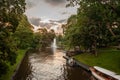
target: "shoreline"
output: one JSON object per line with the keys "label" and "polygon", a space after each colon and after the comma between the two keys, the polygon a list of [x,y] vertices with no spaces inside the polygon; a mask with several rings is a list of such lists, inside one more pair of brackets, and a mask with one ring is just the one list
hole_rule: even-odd
{"label": "shoreline", "polygon": [[23,57],[20,62],[17,66],[15,70],[15,71],[11,77],[11,80],[14,80],[14,78],[18,71],[22,62],[27,54],[29,53],[29,50],[26,50]]}
{"label": "shoreline", "polygon": [[101,51],[100,49],[97,57],[94,55],[88,53],[84,53],[72,56],[72,57],[81,62],[88,65],[93,66],[99,66],[112,71],[115,72],[117,73],[115,74],[120,74],[119,63],[120,59],[119,61],[120,57],[120,53],[119,55],[120,51],[120,50],[118,50],[112,49],[114,50],[110,49],[102,49]]}
{"label": "shoreline", "polygon": [[28,50],[23,50],[21,49],[17,51],[18,57],[17,55],[16,63],[13,65],[8,64],[9,68],[9,70],[6,74],[2,75],[0,79],[3,80],[12,80],[12,76],[14,75],[17,70],[18,67],[19,69],[18,65],[19,66],[27,51]]}

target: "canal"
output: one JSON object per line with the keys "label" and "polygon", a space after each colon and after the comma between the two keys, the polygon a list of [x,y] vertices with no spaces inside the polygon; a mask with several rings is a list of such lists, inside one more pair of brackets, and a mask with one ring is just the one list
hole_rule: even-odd
{"label": "canal", "polygon": [[79,67],[70,67],[67,63],[66,65],[66,61],[63,57],[65,54],[63,50],[59,49],[58,50],[56,44],[56,40],[55,38],[51,46],[51,47],[48,48],[44,51],[29,51],[25,56],[20,65],[18,70],[17,70],[15,75],[13,76],[13,80],[96,80],[90,73]]}
{"label": "canal", "polygon": [[66,64],[66,60],[62,56],[66,54],[62,51],[64,50],[58,50],[58,49],[53,53],[52,49],[48,48],[46,51],[42,52],[30,52],[27,54],[26,55],[23,60],[15,76],[14,75],[14,80],[94,80],[90,73],[79,67],[70,67],[70,66]]}

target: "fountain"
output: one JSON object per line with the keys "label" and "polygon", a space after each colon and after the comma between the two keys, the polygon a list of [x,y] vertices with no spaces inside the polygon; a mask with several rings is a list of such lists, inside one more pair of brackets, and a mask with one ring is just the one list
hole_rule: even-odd
{"label": "fountain", "polygon": [[51,47],[53,51],[54,54],[56,51],[57,46],[56,42],[56,38],[54,38],[53,42],[51,46]]}

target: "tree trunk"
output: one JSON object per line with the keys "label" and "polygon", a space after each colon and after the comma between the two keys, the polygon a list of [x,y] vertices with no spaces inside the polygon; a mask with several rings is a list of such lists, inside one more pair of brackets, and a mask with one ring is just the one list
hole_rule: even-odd
{"label": "tree trunk", "polygon": [[110,32],[112,35],[113,36],[115,37],[116,36],[114,32],[112,30],[109,23],[107,23],[107,27]]}

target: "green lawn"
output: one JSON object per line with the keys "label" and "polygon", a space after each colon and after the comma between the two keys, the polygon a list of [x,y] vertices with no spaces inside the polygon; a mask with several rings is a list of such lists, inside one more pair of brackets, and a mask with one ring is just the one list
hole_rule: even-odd
{"label": "green lawn", "polygon": [[88,53],[86,53],[74,56],[74,58],[75,58],[80,61],[91,66],[99,66],[107,69],[115,72],[119,74],[120,74],[120,50],[112,49],[99,49],[98,51],[98,55],[96,58],[95,56]]}
{"label": "green lawn", "polygon": [[11,80],[11,76],[13,75],[15,70],[21,61],[26,51],[27,50],[18,50],[17,52],[18,54],[16,62],[16,64],[12,65],[11,66],[8,62],[9,68],[9,72],[8,70],[7,74],[3,75],[0,79],[1,80]]}

